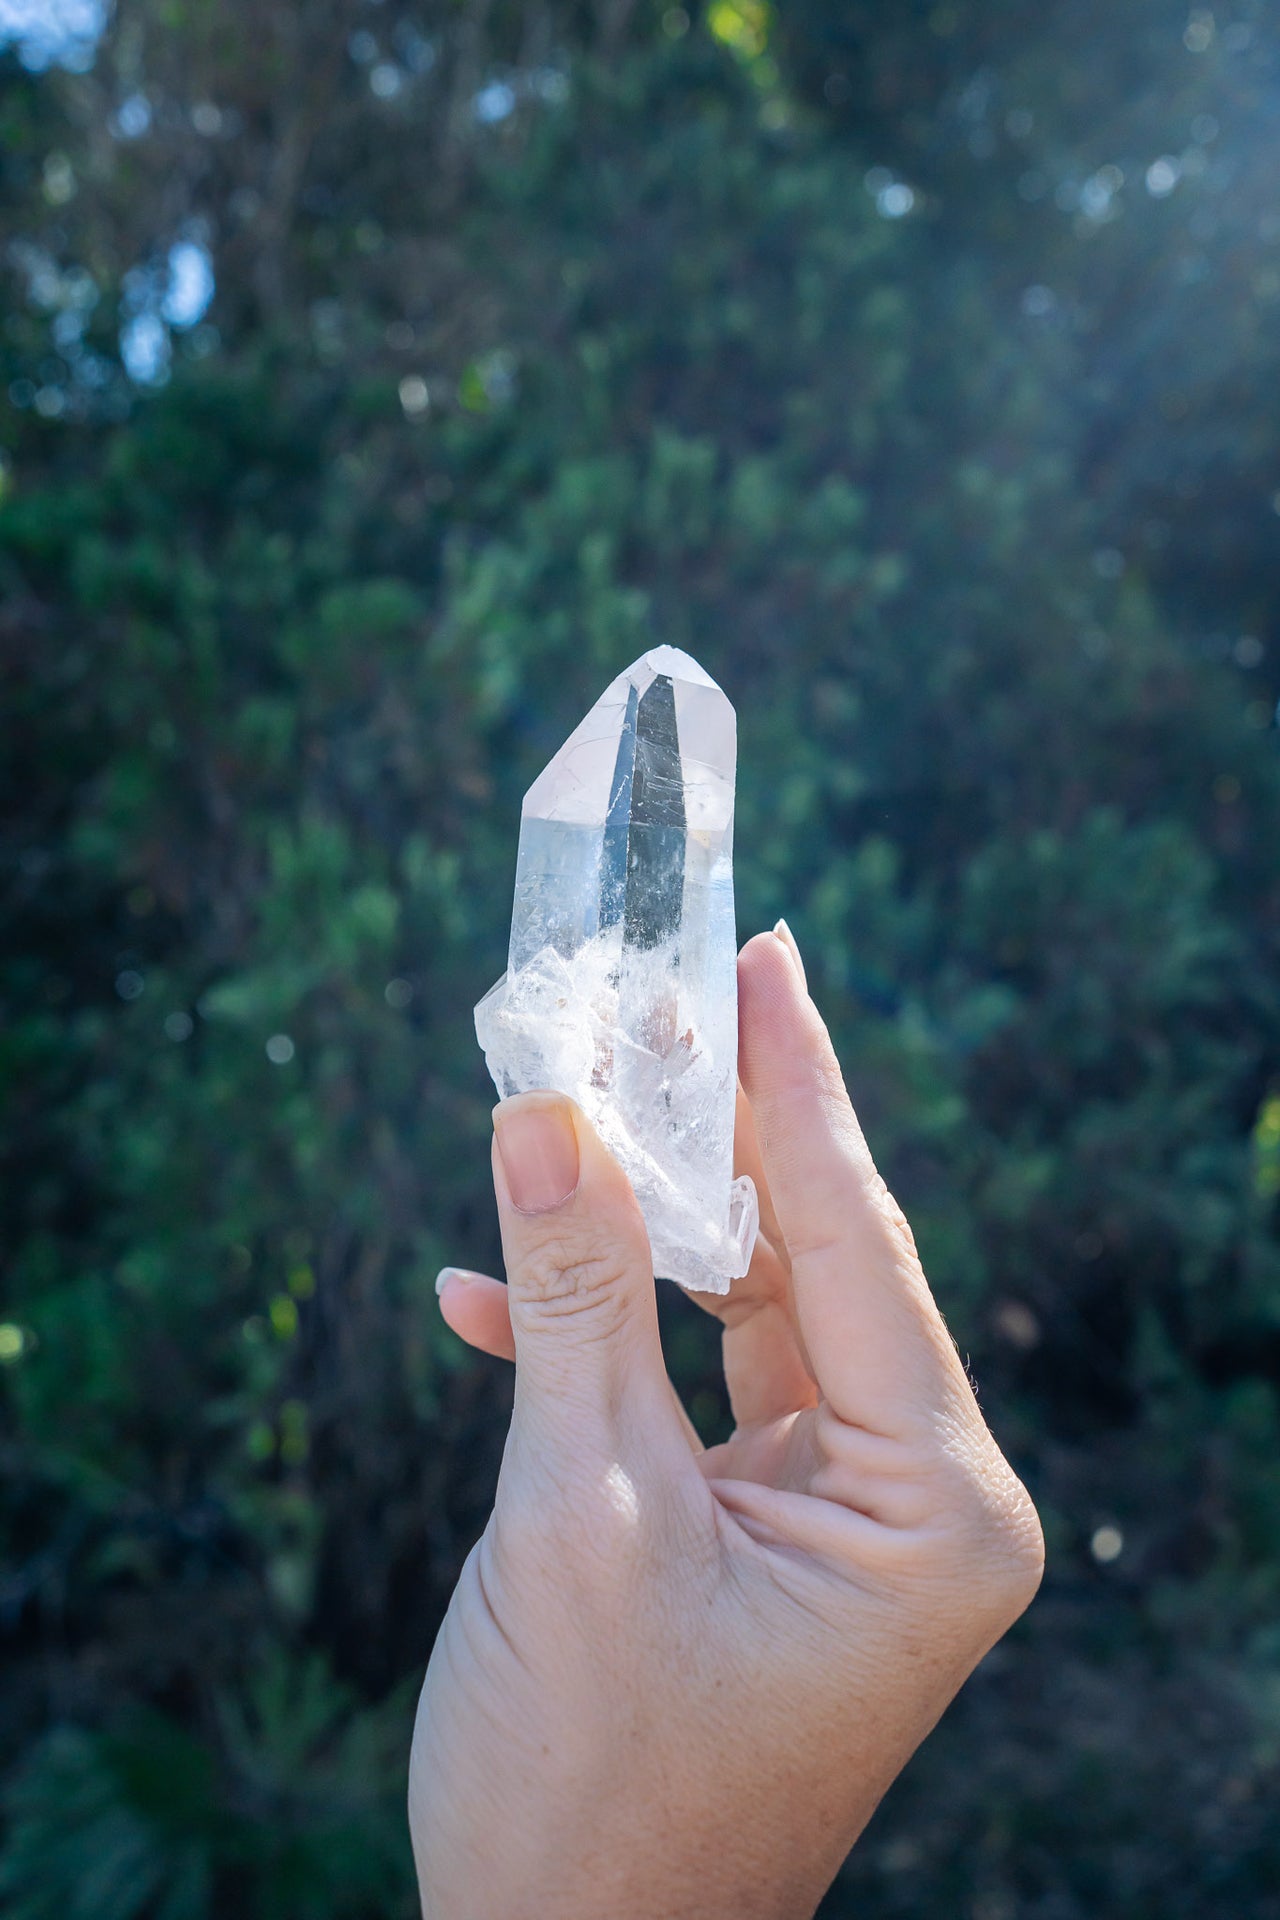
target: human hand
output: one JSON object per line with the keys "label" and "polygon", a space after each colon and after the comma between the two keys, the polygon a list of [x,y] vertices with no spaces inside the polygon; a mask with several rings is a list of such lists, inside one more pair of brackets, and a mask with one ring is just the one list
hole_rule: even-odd
{"label": "human hand", "polygon": [[762,1233],[749,1274],[724,1298],[700,1296],[724,1324],[724,1365],[737,1430],[726,1444],[702,1451],[664,1371],[646,1231],[630,1187],[578,1108],[556,1094],[526,1094],[497,1108],[494,1170],[508,1283],[446,1271],[440,1290],[443,1315],[464,1340],[517,1361],[515,1404],[491,1522],[467,1562],[431,1658],[419,1708],[410,1778],[410,1820],[426,1920],[793,1920],[812,1911],[883,1793],[984,1653],[1027,1605],[1040,1579],[1043,1543],[1033,1506],[991,1437],[921,1271],[909,1228],[875,1171],[792,943],[761,934],[741,954],[738,1163],[760,1190]]}

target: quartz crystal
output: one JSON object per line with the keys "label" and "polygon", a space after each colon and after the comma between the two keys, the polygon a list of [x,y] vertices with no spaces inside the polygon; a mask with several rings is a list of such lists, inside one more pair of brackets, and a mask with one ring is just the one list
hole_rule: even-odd
{"label": "quartz crystal", "polygon": [[735,712],[723,692],[689,655],[664,645],[653,649],[615,679],[530,788],[523,805],[507,972],[476,1007],[476,1030],[499,1095],[552,1087],[578,1101],[629,1176],[647,1223],[655,1271],[691,1288],[723,1294],[747,1269],[758,1226],[757,1200],[751,1179],[732,1177],[737,1043],[736,942],[732,873],[736,732]]}

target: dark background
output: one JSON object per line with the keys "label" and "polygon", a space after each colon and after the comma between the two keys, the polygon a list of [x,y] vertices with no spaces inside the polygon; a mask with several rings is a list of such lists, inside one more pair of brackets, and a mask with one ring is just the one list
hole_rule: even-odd
{"label": "dark background", "polygon": [[[121,0],[114,12],[0,0],[0,654],[3,676],[3,1273],[0,1279],[0,1907],[20,1920],[388,1920],[413,1908],[402,1803],[413,1700],[439,1617],[492,1494],[511,1380],[442,1330],[431,1289],[438,1264],[498,1259],[486,1157],[490,1098],[469,1009],[503,966],[520,793],[609,678],[654,639],[690,648],[738,705],[740,930],[791,919],[881,1167],[904,1204],[995,1431],[1041,1505],[1050,1549],[1046,1588],[894,1790],[822,1910],[836,1920],[1257,1920],[1280,1914],[1280,763],[1280,18],[1253,0],[1202,10],[1164,0],[715,0],[708,10],[630,0]],[[714,1327],[663,1283],[673,1369],[705,1434],[724,1428]]]}

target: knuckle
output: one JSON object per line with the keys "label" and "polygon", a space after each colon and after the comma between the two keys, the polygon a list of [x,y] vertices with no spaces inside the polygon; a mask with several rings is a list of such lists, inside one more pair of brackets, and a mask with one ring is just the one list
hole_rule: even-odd
{"label": "knuckle", "polygon": [[901,1207],[877,1170],[873,1177],[873,1191],[875,1203],[882,1217],[889,1237],[914,1265],[919,1265],[919,1255],[913,1231]]}
{"label": "knuckle", "polygon": [[569,1234],[544,1241],[523,1263],[513,1291],[513,1302],[530,1320],[587,1318],[601,1322],[602,1333],[623,1317],[627,1262],[621,1249],[588,1245]]}
{"label": "knuckle", "polygon": [[1022,1613],[1039,1588],[1044,1566],[1044,1538],[1038,1514],[1026,1489],[993,1443],[987,1456],[966,1470],[955,1503],[957,1561],[967,1595],[981,1591],[988,1611],[1000,1617],[1001,1631]]}

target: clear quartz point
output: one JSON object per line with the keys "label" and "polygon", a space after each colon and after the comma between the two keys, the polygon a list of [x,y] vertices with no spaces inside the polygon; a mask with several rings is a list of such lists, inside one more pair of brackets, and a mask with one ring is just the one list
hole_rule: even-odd
{"label": "clear quartz point", "polygon": [[747,1269],[758,1228],[757,1198],[750,1178],[733,1176],[737,1040],[736,938],[731,867],[737,720],[727,696],[688,654],[665,645],[651,650],[614,680],[529,790],[523,805],[507,972],[475,1008],[476,1031],[500,1096],[541,1088],[562,1090],[582,1106],[631,1179],[648,1227],[655,1272],[691,1288],[723,1294]]}

